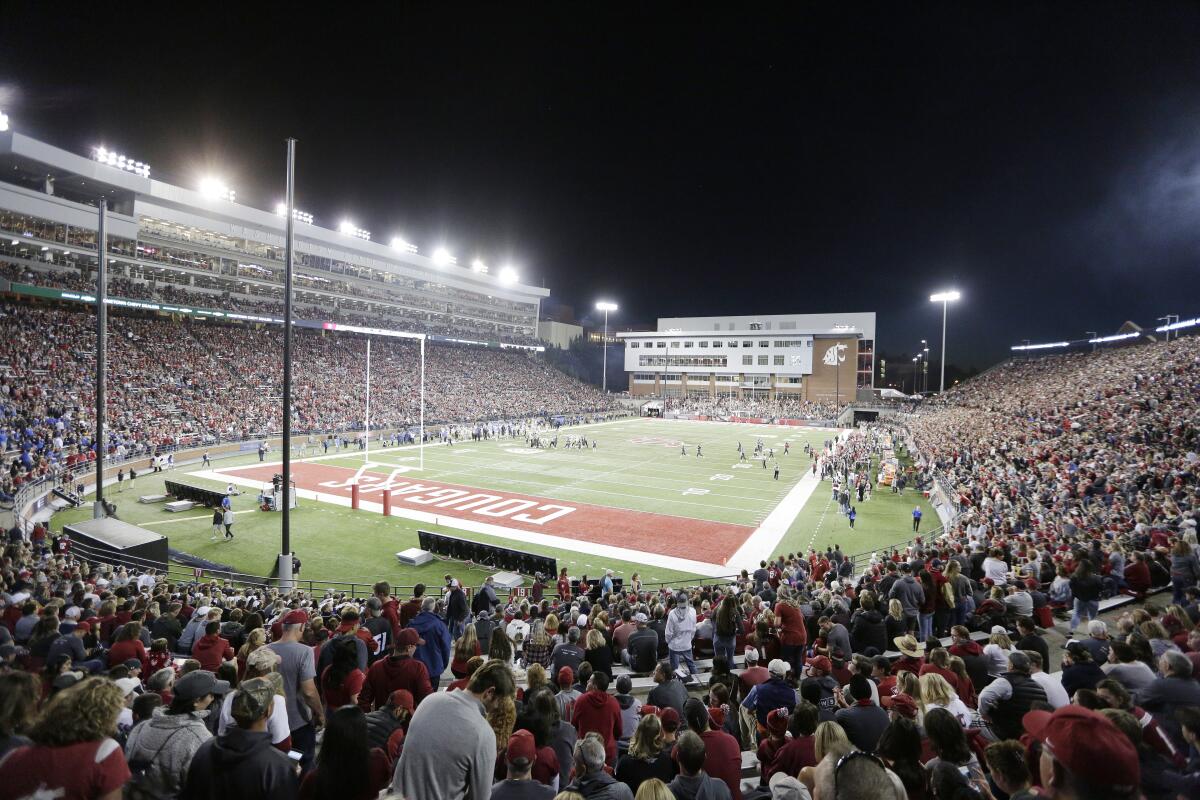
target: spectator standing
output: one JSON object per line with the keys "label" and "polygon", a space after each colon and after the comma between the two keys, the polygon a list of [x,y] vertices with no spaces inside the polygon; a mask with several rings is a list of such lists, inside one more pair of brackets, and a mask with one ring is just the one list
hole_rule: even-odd
{"label": "spectator standing", "polygon": [[677,800],[732,800],[732,796],[726,784],[705,772],[704,767],[707,761],[706,743],[698,734],[689,730],[680,737],[677,747],[679,773],[667,787]]}
{"label": "spectator standing", "polygon": [[[392,790],[404,797],[446,800],[485,800],[489,797],[497,754],[495,735],[487,720],[487,714],[514,698],[515,684],[509,666],[497,661],[488,661],[473,674],[465,691],[434,693],[423,702],[410,722],[403,752],[394,772]],[[603,746],[599,744],[601,767],[603,763]]]}
{"label": "spectator standing", "polygon": [[419,642],[412,656],[425,665],[427,670],[431,687],[436,690],[441,676],[446,669],[451,659],[451,635],[446,623],[435,612],[437,602],[435,597],[425,597],[422,602],[421,611],[409,623],[410,628],[416,631]]}
{"label": "spectator standing", "polygon": [[527,730],[518,729],[510,737],[504,752],[507,767],[506,778],[492,787],[490,800],[552,800],[556,793],[552,788],[532,779],[532,769],[538,759],[537,749],[533,734]]}
{"label": "spectator standing", "polygon": [[416,708],[433,690],[427,667],[414,657],[415,649],[424,642],[413,628],[402,628],[395,640],[392,654],[372,664],[367,673],[359,698],[359,705],[366,711],[380,709],[397,690],[404,690],[410,693]]}
{"label": "spectator standing", "polygon": [[197,750],[212,737],[205,720],[216,697],[225,695],[231,688],[227,682],[217,680],[212,671],[198,670],[180,677],[174,684],[172,701],[166,711],[133,728],[125,748],[128,764],[141,766],[140,777],[134,781],[139,791],[136,796],[168,799],[177,797],[185,786],[189,767]]}
{"label": "spectator standing", "polygon": [[225,734],[207,741],[195,752],[180,800],[293,800],[298,795],[298,779],[296,767],[284,753],[272,746],[267,726],[276,698],[270,679],[254,678],[240,683],[232,702],[231,713],[236,725],[228,727]]}
{"label": "spectator standing", "polygon": [[695,677],[697,671],[693,657],[693,642],[696,632],[696,612],[689,602],[687,594],[681,591],[676,597],[675,607],[668,613],[665,633],[671,667],[674,670],[679,668],[680,660],[686,664],[689,676]]}
{"label": "spectator standing", "polygon": [[704,772],[725,784],[733,800],[741,800],[741,747],[739,742],[731,735],[722,730],[712,729],[709,711],[702,700],[690,698],[685,705],[685,712],[684,716],[690,732],[697,734],[703,742],[705,754],[703,764]]}
{"label": "spectator standing", "polygon": [[278,671],[283,678],[289,724],[294,749],[304,754],[302,765],[310,764],[316,748],[316,730],[323,724],[324,710],[315,685],[315,667],[312,648],[300,641],[308,617],[302,610],[292,610],[282,618],[282,635],[280,641],[268,645],[281,659]]}
{"label": "spectator standing", "polygon": [[391,763],[384,750],[370,745],[365,714],[357,706],[343,706],[333,711],[330,715],[320,751],[314,768],[304,775],[299,792],[300,800],[324,800],[328,798],[345,798],[349,800],[374,800],[389,783],[391,775]]}
{"label": "spectator standing", "polygon": [[616,765],[617,741],[622,735],[622,714],[617,700],[608,694],[609,676],[603,672],[597,671],[592,674],[587,687],[588,691],[574,701],[572,720],[580,739],[593,732],[600,734],[604,744],[607,764]]}

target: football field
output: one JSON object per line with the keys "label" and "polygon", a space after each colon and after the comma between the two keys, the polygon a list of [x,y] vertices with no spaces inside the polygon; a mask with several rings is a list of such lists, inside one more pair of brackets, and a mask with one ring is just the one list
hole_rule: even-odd
{"label": "football field", "polygon": [[[333,450],[311,448],[292,462],[300,502],[292,523],[293,548],[304,564],[303,579],[365,582],[382,577],[400,585],[439,581],[444,572],[465,573],[465,567],[437,562],[417,568],[397,564],[394,553],[417,545],[418,528],[553,556],[574,576],[610,569],[627,576],[637,571],[648,582],[731,575],[773,555],[838,542],[847,553],[868,551],[908,538],[913,504],[920,504],[930,522],[936,514],[917,494],[899,497],[884,489],[859,508],[854,532],[830,498],[829,483],[817,480],[804,444],[819,451],[838,431],[779,426],[645,419],[630,419],[559,430],[557,447],[529,447],[523,438],[504,438],[418,446]],[[121,519],[167,535],[173,548],[251,574],[269,574],[279,542],[280,514],[257,510],[255,497],[280,469],[277,451],[260,463],[254,454],[214,462],[208,469],[188,464],[168,473],[138,476],[137,487],[115,494]],[[212,539],[211,513],[200,507],[174,516],[157,504],[134,503],[135,496],[161,492],[163,477],[215,488],[236,484],[234,540]],[[57,514],[55,523],[87,517],[83,508]],[[568,436],[587,438],[587,447],[567,447]],[[358,510],[350,508],[357,485]],[[753,454],[758,441],[763,445],[763,456]]]}

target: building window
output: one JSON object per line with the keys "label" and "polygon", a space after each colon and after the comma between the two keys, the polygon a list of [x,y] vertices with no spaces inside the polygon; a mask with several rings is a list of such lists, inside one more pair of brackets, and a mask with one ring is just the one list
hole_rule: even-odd
{"label": "building window", "polygon": [[683,344],[685,349],[689,349],[693,347],[693,342],[691,341],[687,341]]}
{"label": "building window", "polygon": [[718,341],[713,341],[712,343],[712,347],[717,348],[722,346],[722,342]]}
{"label": "building window", "polygon": [[742,346],[746,348],[750,348],[753,347],[753,342],[749,340],[743,340],[742,342]]}
{"label": "building window", "polygon": [[651,341],[645,341],[642,345],[646,348],[650,348],[654,346],[654,343]]}
{"label": "building window", "polygon": [[769,356],[764,355],[760,355],[757,362],[759,366],[768,366]]}
{"label": "building window", "polygon": [[770,340],[759,340],[758,345],[761,348],[768,348],[770,345]]}
{"label": "building window", "polygon": [[671,343],[670,341],[670,347],[674,349],[675,348],[679,348],[680,346],[680,342],[676,341],[672,341]]}
{"label": "building window", "polygon": [[775,366],[785,366],[785,356],[781,355],[775,355],[773,362]]}
{"label": "building window", "polygon": [[754,362],[754,357],[751,355],[744,355],[742,358],[742,364],[745,366],[752,366]]}
{"label": "building window", "polygon": [[665,349],[666,347],[666,342],[662,341],[658,341],[655,346],[659,349]]}
{"label": "building window", "polygon": [[708,344],[709,344],[707,340],[702,340],[698,342],[698,346],[701,348],[708,348]]}
{"label": "building window", "polygon": [[640,343],[636,341],[630,341],[629,345],[631,349],[636,349],[640,347]]}
{"label": "building window", "polygon": [[737,340],[731,340],[726,343],[727,347],[732,348],[737,348],[739,344]]}

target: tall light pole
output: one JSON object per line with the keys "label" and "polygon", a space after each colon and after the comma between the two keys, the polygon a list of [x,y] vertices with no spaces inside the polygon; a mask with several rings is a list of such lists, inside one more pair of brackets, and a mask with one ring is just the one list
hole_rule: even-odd
{"label": "tall light pole", "polygon": [[961,294],[958,290],[947,290],[930,295],[930,301],[935,303],[940,302],[943,304],[943,336],[941,358],[941,372],[939,390],[939,394],[944,393],[944,385],[946,358],[946,337],[947,325],[948,303],[960,300]]}
{"label": "tall light pole", "polygon": [[602,379],[602,391],[607,392],[607,383],[606,379],[607,363],[608,315],[610,311],[615,312],[618,310],[617,304],[607,301],[600,301],[595,304],[596,309],[604,312],[603,354]]}
{"label": "tall light pole", "polygon": [[928,392],[928,360],[930,351],[925,340],[922,340],[923,349],[922,356],[922,377],[923,391]]}

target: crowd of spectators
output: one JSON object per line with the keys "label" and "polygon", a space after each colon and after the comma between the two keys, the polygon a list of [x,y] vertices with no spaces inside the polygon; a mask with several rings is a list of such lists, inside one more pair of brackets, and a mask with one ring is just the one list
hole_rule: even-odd
{"label": "crowd of spectators", "polygon": [[[683,798],[1056,798],[1177,800],[1200,794],[1200,567],[1196,537],[1198,340],[1008,366],[906,421],[864,427],[811,453],[815,473],[843,486],[876,481],[879,455],[904,442],[919,487],[936,477],[952,480],[965,513],[941,530],[853,565],[839,547],[780,555],[726,582],[673,588],[643,585],[635,573],[617,590],[609,573],[592,582],[538,577],[526,597],[501,598],[489,581],[470,591],[450,574],[442,586],[398,594],[382,582],[366,598],[188,583],[83,561],[48,536],[11,531],[0,570],[0,785],[16,797],[333,798],[524,798],[676,800]],[[1102,598],[1135,595],[1112,624],[1097,618]],[[758,786],[743,786],[743,752],[757,757]],[[1046,631],[1068,634],[1057,671]],[[150,356],[184,358],[194,344]],[[305,345],[320,353],[326,341],[314,336]],[[652,675],[648,696],[634,689]]]}
{"label": "crowd of spectators", "polygon": [[703,415],[713,417],[742,417],[772,420],[779,419],[832,420],[837,416],[837,407],[832,403],[779,397],[773,400],[747,397],[728,397],[719,395],[714,397],[670,397],[662,398],[664,414],[672,412]]}
{"label": "crowd of spectators", "polygon": [[[274,327],[231,326],[193,320],[174,321],[112,314],[109,324],[107,398],[110,453],[116,458],[151,453],[157,448],[277,434],[281,430],[282,332]],[[50,475],[90,455],[94,425],[94,317],[84,310],[6,303],[0,307],[0,452],[4,452],[5,482],[0,489],[9,499],[19,482]],[[425,422],[429,424],[521,419],[613,411],[615,403],[596,389],[557,371],[538,356],[522,350],[427,344],[425,355]],[[361,430],[366,400],[366,339],[357,336],[297,330],[294,337],[294,432]],[[420,367],[418,343],[379,336],[372,345],[372,429],[417,426],[420,408]]]}

